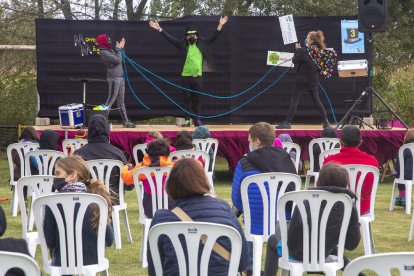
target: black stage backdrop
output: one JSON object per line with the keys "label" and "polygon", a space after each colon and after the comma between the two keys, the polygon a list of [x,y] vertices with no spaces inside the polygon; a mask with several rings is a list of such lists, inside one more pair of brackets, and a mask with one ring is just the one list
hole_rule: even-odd
{"label": "black stage backdrop", "polygon": [[[106,79],[106,70],[95,51],[94,38],[101,33],[108,33],[114,41],[126,37],[126,52],[128,56],[155,73],[175,83],[180,83],[180,68],[177,49],[169,43],[156,31],[150,28],[147,21],[76,21],[43,19],[36,20],[37,78],[38,91],[40,96],[40,116],[57,117],[59,105],[82,102],[82,83],[73,79],[87,78]],[[233,95],[251,86],[265,74],[270,67],[266,65],[267,50],[294,52],[294,44],[284,46],[278,17],[230,17],[221,34],[212,46],[213,55],[217,66],[217,72],[204,74],[204,91],[209,91],[216,95]],[[288,109],[295,73],[293,67],[278,84],[255,99],[243,108],[224,117],[208,120],[213,123],[250,123],[260,121],[276,122],[283,119]],[[179,116],[184,114],[163,96],[128,64],[129,79],[135,92],[151,110],[146,110],[141,106],[127,87],[125,101],[129,117],[135,120],[165,116]],[[341,19],[356,19],[356,17],[294,17],[298,39],[302,45],[308,31],[319,29],[324,31],[328,47],[333,47],[338,53],[338,60],[366,59],[371,52],[371,44],[365,43],[365,54],[341,54]],[[345,100],[356,99],[368,84],[368,78],[338,78],[336,73],[332,79],[326,80],[321,78],[321,82],[328,92],[338,120],[344,115],[348,107],[343,104]],[[279,67],[272,72],[269,77],[249,93],[235,99],[215,99],[202,96],[202,115],[215,115],[235,108],[269,85],[284,71],[286,67]],[[190,16],[159,23],[165,30],[178,37],[183,37],[186,25],[195,24],[201,36],[206,36],[212,33],[218,25],[219,16]],[[303,95],[294,122],[320,122],[319,115],[309,95]],[[87,84],[87,103],[91,105],[104,103],[107,97],[107,82],[92,82]],[[182,104],[182,92],[151,77],[170,97]],[[321,90],[320,97],[328,112],[329,119],[333,121],[328,102]],[[81,47],[75,43],[80,35],[86,43]],[[85,45],[89,45],[90,53],[82,55]],[[111,117],[118,118],[118,111],[111,111]]]}

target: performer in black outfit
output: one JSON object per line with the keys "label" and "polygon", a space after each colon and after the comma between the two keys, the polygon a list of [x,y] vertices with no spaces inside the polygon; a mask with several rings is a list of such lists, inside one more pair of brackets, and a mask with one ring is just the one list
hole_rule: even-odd
{"label": "performer in black outfit", "polygon": [[308,33],[306,41],[307,44],[305,48],[301,47],[300,43],[296,43],[295,48],[296,48],[294,56],[292,61],[295,66],[297,72],[292,97],[291,95],[290,106],[286,118],[282,123],[276,126],[277,129],[290,129],[292,120],[296,112],[299,101],[302,93],[306,92],[310,93],[323,121],[323,126],[324,128],[330,125],[324,107],[319,99],[318,92],[319,74],[322,74],[317,67],[309,54],[309,49],[316,51],[324,51],[326,46],[324,41],[325,39],[322,31],[312,31]]}
{"label": "performer in black outfit", "polygon": [[[182,65],[182,70],[181,74],[183,87],[198,91],[202,90],[203,81],[202,76],[202,72],[211,72],[215,71],[215,67],[213,57],[209,45],[214,42],[229,18],[226,16],[221,18],[220,18],[218,27],[212,35],[206,38],[203,38],[198,35],[197,29],[193,26],[187,27],[184,39],[179,39],[173,36],[161,28],[158,22],[152,21],[149,22],[151,28],[157,30],[171,43],[178,48],[180,56],[180,61]],[[199,94],[184,90],[184,107],[189,111],[195,114],[192,118],[196,126],[202,125],[200,118],[196,116],[200,113],[200,109]],[[187,116],[186,123],[182,126],[190,126],[190,121]]]}

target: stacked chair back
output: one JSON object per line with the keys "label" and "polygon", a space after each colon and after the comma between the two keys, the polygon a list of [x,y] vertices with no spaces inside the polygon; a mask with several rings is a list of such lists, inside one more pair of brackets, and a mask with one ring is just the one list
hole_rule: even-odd
{"label": "stacked chair back", "polygon": [[147,257],[148,235],[152,219],[145,216],[144,207],[143,205],[144,189],[142,181],[139,179],[141,175],[146,177],[151,191],[152,208],[153,216],[158,209],[168,209],[168,196],[165,190],[165,184],[170,173],[172,168],[170,167],[146,167],[138,169],[134,172],[133,177],[135,189],[137,194],[139,213],[139,222],[144,225],[141,252],[141,261],[144,268],[148,266]]}
{"label": "stacked chair back", "polygon": [[145,155],[147,151],[147,144],[138,144],[133,147],[133,156],[135,163],[136,164],[137,164],[141,161],[138,156],[139,152],[143,155]]}
{"label": "stacked chair back", "polygon": [[[36,247],[39,243],[38,236],[38,232],[32,231],[34,223],[34,217],[32,205],[34,200],[40,196],[47,195],[52,193],[53,183],[54,176],[47,176],[37,175],[35,176],[28,176],[20,178],[17,182],[16,186],[18,194],[19,202],[19,207],[21,215],[22,227],[22,237],[27,241],[29,250],[32,256],[35,256],[36,251]],[[26,202],[24,199],[24,190],[25,186],[27,190],[27,197],[31,197],[31,204],[28,204],[29,208],[26,208]]]}
{"label": "stacked chair back", "polygon": [[[283,195],[288,187],[296,191],[300,190],[301,186],[301,179],[298,175],[286,173],[263,173],[246,177],[241,184],[241,193],[244,216],[245,230],[246,239],[253,242],[253,275],[260,275],[261,260],[263,243],[267,242],[268,236],[275,233],[275,226],[278,219],[277,212],[276,212],[278,201],[281,195]],[[252,219],[258,217],[258,214],[254,213],[253,210],[261,207],[262,217],[262,223],[263,227],[262,231],[262,235],[254,234],[252,232]],[[251,197],[258,197],[249,193],[249,187],[258,189],[260,192],[262,206],[252,206],[250,203]]]}
{"label": "stacked chair back", "polygon": [[310,169],[307,171],[305,183],[305,189],[307,189],[310,182],[311,177],[315,177],[315,184],[319,173],[320,172],[315,172],[314,164],[315,160],[314,152],[313,151],[314,145],[318,145],[321,153],[326,150],[331,149],[338,147],[340,147],[340,142],[338,138],[315,138],[310,141],[308,149],[309,150],[310,164]]}
{"label": "stacked chair back", "polygon": [[289,153],[293,150],[296,152],[296,156],[295,160],[292,159],[295,165],[296,171],[298,174],[299,170],[300,159],[301,153],[301,149],[299,145],[295,143],[291,142],[283,142],[283,147],[286,152]]}
{"label": "stacked chair back", "polygon": [[[414,252],[394,252],[390,253],[385,253],[359,257],[351,261],[346,267],[344,271],[344,276],[358,276],[364,270],[368,270],[369,272],[364,271],[365,273],[374,272],[377,274],[375,275],[384,276],[393,275],[408,276],[413,275],[414,261]],[[364,274],[367,275],[373,275],[371,274]],[[394,270],[398,270],[398,273]]]}
{"label": "stacked chair back", "polygon": [[218,140],[214,138],[208,138],[204,139],[193,139],[193,145],[197,148],[195,149],[203,151],[210,155],[210,153],[211,149],[213,153],[212,157],[213,156],[212,160],[210,160],[211,164],[210,163],[211,170],[209,170],[209,173],[213,173],[214,171],[216,158],[219,144]]}
{"label": "stacked chair back", "polygon": [[[319,166],[321,169],[326,158],[332,155],[338,154],[340,151],[340,149],[338,148],[333,148],[335,149],[330,149],[322,151],[319,156]],[[315,177],[315,184],[317,180],[317,177]]]}
{"label": "stacked chair back", "polygon": [[[118,175],[118,204],[113,204],[112,215],[113,225],[114,229],[115,245],[117,249],[121,249],[122,247],[120,228],[120,222],[119,215],[121,211],[122,213],[128,242],[131,243],[132,239],[127,213],[127,205],[124,199],[124,183],[121,177]],[[110,180],[112,173],[114,169],[118,169],[119,174],[120,173],[124,165],[122,161],[117,160],[105,159],[98,159],[87,161],[87,162],[92,179],[101,180],[105,185],[107,191],[110,192]]]}
{"label": "stacked chair back", "polygon": [[11,204],[11,211],[13,216],[17,216],[18,206],[18,198],[17,191],[15,187],[17,181],[15,181],[13,156],[15,153],[16,159],[18,158],[20,165],[20,175],[21,177],[25,176],[25,154],[30,151],[37,149],[40,145],[37,143],[33,143],[23,142],[21,143],[16,143],[10,144],[7,148],[7,155],[9,166],[10,184],[13,190],[13,194]]}
{"label": "stacked chair back", "polygon": [[31,257],[25,254],[13,252],[5,251],[0,251],[0,276],[4,276],[9,275],[8,271],[13,268],[17,268],[23,271],[23,275],[37,276],[41,276],[40,269],[35,260]]}
{"label": "stacked chair back", "polygon": [[[356,202],[356,206],[359,216],[359,221],[361,225],[362,235],[364,245],[365,255],[375,254],[375,250],[372,233],[371,226],[371,222],[375,221],[375,205],[376,193],[378,185],[380,174],[378,169],[372,166],[356,164],[354,165],[342,165],[348,172],[350,181],[349,188],[357,197]],[[368,174],[373,176],[373,180],[370,198],[370,205],[369,212],[365,214],[360,215],[363,183]]]}
{"label": "stacked chair back", "polygon": [[[279,266],[282,270],[282,275],[287,275],[285,271],[290,271],[290,275],[295,276],[303,275],[303,272],[323,272],[328,276],[338,275],[335,273],[344,266],[344,261],[343,257],[345,241],[353,203],[351,199],[348,195],[340,193],[331,193],[326,191],[306,190],[286,193],[280,197],[278,205],[279,223],[281,231],[282,251],[282,255],[279,259]],[[288,233],[287,221],[285,215],[287,202],[293,202],[300,214],[303,227],[303,261],[299,261],[289,258],[288,239],[287,233]],[[343,204],[343,208],[344,212],[339,237],[337,244],[337,256],[333,261],[325,262],[325,241],[327,224],[329,215],[335,204]],[[323,212],[321,209],[324,205]]]}
{"label": "stacked chair back", "polygon": [[209,173],[209,168],[211,160],[210,161],[210,156],[206,152],[199,150],[181,150],[170,153],[170,154],[169,158],[173,161],[175,162],[180,159],[185,158],[191,158],[204,162],[204,170],[209,181],[210,186],[210,190],[212,194],[216,194],[214,192],[214,186],[212,178],[212,174]]}
{"label": "stacked chair back", "polygon": [[33,151],[29,151],[25,156],[25,176],[29,176],[32,175],[30,163],[32,162],[36,164],[40,175],[54,175],[54,167],[56,162],[60,159],[67,157],[63,152],[52,150],[35,150]]}
{"label": "stacked chair back", "polygon": [[[33,205],[36,225],[39,232],[44,269],[48,274],[53,275],[73,274],[94,275],[99,272],[107,271],[109,267],[109,263],[105,256],[105,239],[108,214],[108,206],[106,201],[102,196],[89,193],[59,193],[55,194],[42,196],[34,200]],[[91,265],[83,265],[83,238],[82,231],[85,214],[87,209],[91,204],[95,205],[99,210],[99,221],[97,235],[97,251],[98,263]],[[47,246],[43,228],[45,206],[49,207],[55,218],[59,233],[59,238],[61,266],[57,266],[51,265],[51,261],[49,258],[49,250]]]}
{"label": "stacked chair back", "polygon": [[79,149],[88,143],[88,140],[86,139],[66,139],[62,141],[62,151],[68,156],[72,155],[77,149]]}
{"label": "stacked chair back", "polygon": [[[231,255],[229,265],[229,269],[227,275],[237,275],[242,246],[242,240],[240,234],[232,227],[226,225],[203,222],[170,222],[158,224],[152,227],[149,232],[149,243],[155,270],[157,276],[163,276],[163,268],[160,255],[158,243],[160,236],[167,236],[173,245],[177,258],[180,276],[194,275],[207,276],[208,275],[209,262],[213,247],[219,237],[223,237],[228,238],[231,243]],[[200,240],[206,238],[207,238],[202,251],[200,260],[198,257],[201,243]],[[186,252],[185,252],[181,241],[184,236],[184,241]]]}

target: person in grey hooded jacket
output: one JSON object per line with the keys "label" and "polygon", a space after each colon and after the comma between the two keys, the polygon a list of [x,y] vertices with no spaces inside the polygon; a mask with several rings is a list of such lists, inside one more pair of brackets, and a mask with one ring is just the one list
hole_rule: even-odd
{"label": "person in grey hooded jacket", "polygon": [[115,51],[111,47],[112,43],[110,37],[106,34],[102,34],[97,37],[96,42],[99,45],[101,61],[104,63],[107,68],[107,81],[109,85],[109,91],[108,98],[105,104],[108,108],[109,111],[113,105],[117,100],[117,106],[119,110],[123,122],[123,126],[127,128],[134,128],[135,124],[128,119],[124,102],[125,86],[124,74],[122,62],[123,57],[121,51],[124,47],[126,42],[124,38],[119,42],[116,43]]}

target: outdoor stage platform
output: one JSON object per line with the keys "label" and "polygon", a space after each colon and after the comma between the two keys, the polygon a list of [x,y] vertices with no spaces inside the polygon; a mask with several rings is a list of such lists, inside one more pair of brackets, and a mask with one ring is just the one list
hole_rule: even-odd
{"label": "outdoor stage platform", "polygon": [[[248,152],[248,130],[251,125],[206,125],[209,129],[212,138],[216,138],[219,142],[218,155],[227,159],[230,170],[234,169],[238,161],[244,154]],[[406,132],[405,128],[395,128],[391,129],[380,129],[382,130],[361,129],[363,141],[360,149],[375,156],[381,165],[391,159],[396,158],[399,148],[403,143],[403,139]],[[135,128],[131,129],[122,128],[122,125],[113,125],[110,135],[110,139],[111,143],[125,151],[130,157],[134,145],[144,142],[146,136],[149,131],[154,130],[160,131],[163,135],[171,141],[172,145],[175,145],[175,135],[182,130],[193,131],[196,127],[181,127],[173,125],[139,125]],[[277,130],[276,135],[286,133],[290,135],[295,143],[299,144],[302,150],[301,157],[302,160],[309,160],[308,145],[311,139],[320,137],[322,129],[322,125],[294,125],[292,130]],[[59,125],[52,125],[50,126],[37,126],[36,129],[40,132],[46,129],[51,129],[56,131],[59,135],[62,141],[65,137],[65,131],[67,138],[73,138],[76,132],[76,129],[63,130]],[[338,130],[338,137],[341,131]]]}

